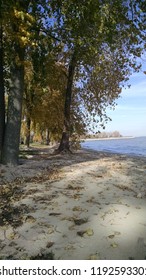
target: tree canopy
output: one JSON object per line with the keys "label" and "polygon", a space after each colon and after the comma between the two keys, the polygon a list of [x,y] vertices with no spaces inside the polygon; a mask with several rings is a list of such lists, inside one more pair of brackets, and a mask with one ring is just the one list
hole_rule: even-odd
{"label": "tree canopy", "polygon": [[101,123],[103,127],[108,119],[105,109],[109,106],[114,107],[121,92],[121,88],[127,81],[132,71],[139,71],[140,67],[136,58],[141,56],[146,47],[145,42],[146,36],[146,9],[144,0],[118,0],[114,1],[74,0],[65,1],[53,0],[25,1],[19,0],[15,1],[1,0],[0,27],[0,80],[1,84],[0,91],[0,156],[3,163],[17,164],[18,160],[21,122],[26,123],[26,130],[27,146],[29,142],[31,128],[39,127],[50,132],[61,141],[57,151],[70,150],[69,140],[73,132],[84,134],[91,118],[97,126]]}

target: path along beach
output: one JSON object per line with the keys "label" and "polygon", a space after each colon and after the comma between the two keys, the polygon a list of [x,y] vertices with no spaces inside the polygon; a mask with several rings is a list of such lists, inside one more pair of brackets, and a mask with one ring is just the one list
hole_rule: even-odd
{"label": "path along beach", "polygon": [[21,159],[21,164],[16,167],[0,165],[0,259],[27,259],[39,257],[42,258],[52,253],[54,259],[69,260],[89,260],[95,259],[106,260],[146,259],[146,157],[134,157],[126,155],[114,154],[85,150],[81,150],[70,155],[53,155],[52,149],[44,148],[39,152],[28,155],[25,159]]}

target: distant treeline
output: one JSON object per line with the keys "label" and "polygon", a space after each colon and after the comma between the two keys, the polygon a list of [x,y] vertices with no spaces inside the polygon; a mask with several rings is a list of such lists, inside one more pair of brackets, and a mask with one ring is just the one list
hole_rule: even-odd
{"label": "distant treeline", "polygon": [[95,134],[88,134],[81,138],[92,138],[90,139],[95,138],[117,138],[122,137],[122,136],[119,131],[115,131],[111,132],[99,132]]}

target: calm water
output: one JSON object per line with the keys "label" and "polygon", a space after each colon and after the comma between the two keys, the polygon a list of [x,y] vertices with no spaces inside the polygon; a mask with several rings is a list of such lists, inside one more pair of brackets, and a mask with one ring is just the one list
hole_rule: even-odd
{"label": "calm water", "polygon": [[146,137],[134,137],[136,138],[118,139],[102,140],[98,140],[86,141],[81,144],[83,148],[92,149],[92,150],[109,152],[116,153],[127,154],[139,156],[145,156],[146,158]]}

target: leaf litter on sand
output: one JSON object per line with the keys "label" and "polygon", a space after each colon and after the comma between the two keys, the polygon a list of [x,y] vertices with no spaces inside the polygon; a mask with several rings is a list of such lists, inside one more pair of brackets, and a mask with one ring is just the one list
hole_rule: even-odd
{"label": "leaf litter on sand", "polygon": [[[30,204],[31,201],[34,196],[37,199],[33,201],[34,213],[36,210],[38,215],[40,211],[44,211],[44,205],[43,207],[44,204],[46,208],[45,211],[45,216],[47,213],[47,218],[46,218],[42,215],[41,214],[36,224],[25,225],[28,227],[30,226],[30,227],[35,229],[38,223],[38,221],[41,223],[45,222],[47,224],[48,221],[48,227],[50,222],[54,225],[53,223],[53,219],[56,222],[60,220],[60,224],[62,219],[64,215],[67,215],[71,217],[67,219],[70,223],[64,223],[66,226],[67,230],[64,232],[60,231],[62,236],[63,232],[65,237],[66,234],[66,238],[63,242],[67,242],[63,244],[62,244],[62,248],[70,242],[67,238],[71,237],[76,235],[77,242],[80,242],[84,249],[86,241],[92,239],[92,243],[94,238],[94,237],[92,237],[93,234],[89,231],[87,235],[86,231],[86,227],[91,226],[86,224],[85,226],[84,228],[84,224],[83,220],[86,218],[83,216],[78,216],[81,215],[89,216],[91,222],[92,220],[90,215],[89,207],[92,209],[88,203],[93,203],[93,204],[97,203],[95,192],[92,197],[92,189],[90,190],[89,195],[90,196],[85,197],[85,201],[82,202],[87,202],[86,205],[86,211],[89,211],[88,213],[85,213],[84,210],[85,204],[79,203],[83,200],[80,194],[82,192],[84,193],[84,190],[82,191],[81,190],[78,183],[78,177],[76,183],[76,179],[73,185],[71,181],[71,183],[68,189],[66,187],[70,181],[70,177],[68,180],[66,178],[60,194],[60,188],[58,189],[57,190],[60,196],[63,195],[63,191],[69,194],[73,199],[74,204],[71,207],[69,203],[69,208],[66,208],[68,212],[63,212],[62,208],[58,208],[60,207],[60,202],[56,207],[55,203],[58,203],[58,197],[54,191],[54,189],[52,194],[53,184],[51,190],[50,185],[55,182],[52,180],[51,184],[49,179],[41,185],[45,186],[43,190],[44,192],[44,195],[41,188],[40,190],[41,182],[43,182],[42,177],[41,179],[42,174],[39,175],[34,177],[34,191],[31,192],[31,188],[33,184],[33,179],[32,181],[28,179],[28,185],[26,189],[25,187],[26,183],[25,180],[22,180],[22,185],[20,184],[22,187],[21,190],[22,192],[26,192],[22,194],[21,191],[19,194],[19,188],[18,189],[18,193],[16,192],[15,191],[16,196],[12,194],[12,200],[8,200],[14,203],[16,202],[15,198],[20,194],[20,198],[21,199],[17,198],[17,204],[10,205],[13,206],[20,206],[21,200],[22,195],[23,195],[23,204],[25,200],[25,202]],[[118,244],[119,243],[119,247],[120,247],[120,241],[118,237],[115,232],[112,229],[110,232],[108,231],[107,235],[109,234],[110,235],[106,237],[109,245],[110,251],[112,251],[112,255],[117,250],[113,248],[117,248]],[[117,216],[118,214],[118,208],[113,209],[113,208],[108,212],[107,217],[103,215],[106,214],[106,205],[104,209],[104,205],[107,203],[101,203],[102,207],[102,211],[100,211],[98,206],[98,216],[99,220],[103,219],[104,218],[108,218],[108,214],[112,214],[116,213]],[[84,254],[83,249],[82,252],[82,257],[88,259],[99,259],[98,255],[94,250],[94,248],[89,248],[88,252]],[[48,232],[51,234],[55,234],[55,229],[51,228],[46,228],[45,224],[41,227],[41,231],[45,225],[45,229],[44,236],[40,230],[40,232],[44,238]],[[54,235],[50,236],[49,234],[49,240],[44,239],[48,242],[48,248],[52,247],[53,246],[51,242],[54,241]],[[16,240],[16,236],[12,234],[7,231],[7,239],[8,237],[12,240]],[[11,192],[6,187],[5,192],[5,200],[6,198],[7,197],[11,197]],[[23,222],[26,216],[33,215],[31,210],[27,213],[23,212]],[[119,201],[115,201],[120,205],[123,205],[128,207],[131,203],[129,201],[129,205],[125,203],[121,200],[121,204]],[[67,226],[72,225],[73,232],[68,232],[69,227]],[[74,208],[77,204],[84,207],[82,209],[80,208]],[[56,249],[57,259],[59,254],[54,245],[54,253]],[[85,188],[84,188],[86,191],[86,183],[83,177],[83,182],[81,183],[85,183]],[[37,183],[37,179],[40,179],[40,183],[38,186]],[[94,226],[93,229],[95,233],[95,237],[96,239],[96,230]],[[37,257],[38,251],[37,254],[33,252],[32,254],[36,257]],[[115,184],[121,185],[121,182],[117,183],[115,179]],[[120,189],[121,192],[123,190],[121,189],[116,186],[116,190]],[[42,255],[38,254],[38,259],[40,259]],[[51,191],[47,195],[46,197],[46,191]],[[31,195],[31,200],[30,198],[27,202],[28,195],[30,197]],[[76,199],[78,199],[81,198],[80,202],[76,201]],[[140,206],[141,200],[137,200]],[[65,198],[68,203],[68,197],[65,197]],[[134,208],[141,209],[139,208],[141,207],[137,206]],[[61,216],[57,215],[62,211]],[[73,175],[73,180],[75,177],[75,172]],[[110,199],[108,205],[110,204],[111,206],[111,201]],[[100,230],[99,232],[99,240],[100,238]],[[73,255],[71,251],[70,256],[72,256]],[[37,215],[34,215],[35,218],[37,218]],[[47,199],[43,199],[43,195],[45,198]],[[50,215],[49,217],[49,213],[53,213]],[[115,242],[113,242],[118,240],[119,242]],[[106,187],[105,191],[108,190]],[[94,204],[94,208],[93,210],[95,209],[95,205]],[[101,254],[101,258],[103,257],[102,254]],[[91,213],[95,215],[94,212]],[[68,255],[69,255],[69,253],[65,253]],[[128,212],[125,214],[128,215]],[[19,254],[18,256],[22,257]],[[73,165],[73,169],[74,171],[74,167]],[[46,177],[47,179],[47,175],[46,173]],[[113,178],[113,182],[114,184],[114,180]],[[6,195],[9,193],[10,195]],[[130,208],[130,212],[131,214],[131,210]],[[53,216],[57,216],[55,217],[53,218]],[[19,229],[17,229],[18,231],[19,233]],[[47,246],[47,244],[43,247]],[[101,253],[101,249],[99,252]],[[8,251],[8,255],[10,254]],[[98,204],[100,205],[99,201]],[[105,226],[106,223],[103,225]],[[90,245],[87,246],[90,247]],[[48,170],[49,172],[49,167]],[[100,188],[99,191],[101,190]],[[64,199],[63,202],[64,204]],[[78,234],[77,232],[78,229]]]}
{"label": "leaf litter on sand", "polygon": [[79,193],[79,191],[84,189],[84,187],[77,186],[73,184],[67,184],[69,185],[65,188],[69,190],[78,191]]}

